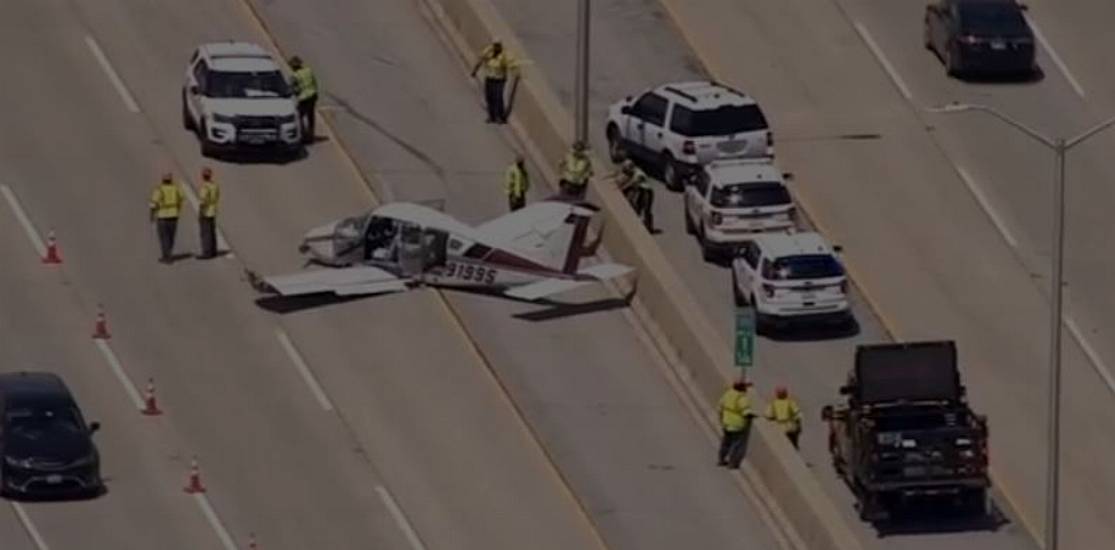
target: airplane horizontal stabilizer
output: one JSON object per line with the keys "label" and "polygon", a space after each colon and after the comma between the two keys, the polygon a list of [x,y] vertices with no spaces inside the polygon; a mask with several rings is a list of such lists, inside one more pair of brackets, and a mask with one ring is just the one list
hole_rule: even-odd
{"label": "airplane horizontal stabilizer", "polygon": [[331,292],[341,296],[384,293],[402,291],[407,289],[406,281],[382,269],[367,266],[319,270],[263,278],[262,282],[271,290],[283,296],[289,296]]}
{"label": "airplane horizontal stabilizer", "polygon": [[511,297],[528,300],[535,300],[577,288],[586,285],[595,283],[624,275],[632,271],[631,267],[619,264],[610,263],[608,264],[598,264],[578,271],[578,275],[584,277],[579,279],[571,279],[551,278],[525,285],[508,289],[504,294]]}

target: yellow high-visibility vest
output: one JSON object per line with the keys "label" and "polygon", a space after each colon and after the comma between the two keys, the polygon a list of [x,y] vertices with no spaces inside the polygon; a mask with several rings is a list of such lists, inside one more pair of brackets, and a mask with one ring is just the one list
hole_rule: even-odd
{"label": "yellow high-visibility vest", "polygon": [[215,182],[210,181],[202,184],[199,197],[200,205],[200,216],[210,218],[215,217],[217,213],[217,209],[220,197],[220,190]]}
{"label": "yellow high-visibility vest", "polygon": [[529,176],[525,170],[516,163],[513,163],[508,169],[506,173],[506,189],[509,196],[516,197],[520,197],[525,195],[530,188]]}
{"label": "yellow high-visibility vest", "polygon": [[792,433],[800,431],[801,425],[801,411],[797,403],[790,398],[777,398],[768,404],[765,416],[778,424],[788,433]]}
{"label": "yellow high-visibility vest", "polygon": [[161,219],[174,218],[178,218],[184,199],[184,195],[180,188],[174,182],[169,183],[162,183],[153,190],[150,202],[150,208],[155,211],[155,216]]}
{"label": "yellow high-visibility vest", "polygon": [[513,60],[506,50],[502,50],[499,54],[495,54],[492,46],[488,46],[482,54],[484,73],[485,78],[496,79],[502,80],[507,78],[509,72],[513,69],[515,64]]}
{"label": "yellow high-visibility vest", "polygon": [[293,82],[298,101],[302,101],[308,99],[317,95],[317,85],[316,78],[311,69],[304,65],[293,73]]}
{"label": "yellow high-visibility vest", "polygon": [[582,186],[587,185],[589,178],[593,175],[593,170],[590,159],[585,155],[578,155],[571,152],[563,160],[561,165],[562,171],[562,178],[571,183]]}
{"label": "yellow high-visibility vest", "polygon": [[741,392],[731,388],[724,393],[719,402],[721,424],[724,430],[730,432],[741,431],[746,428],[750,411],[750,403],[746,392]]}

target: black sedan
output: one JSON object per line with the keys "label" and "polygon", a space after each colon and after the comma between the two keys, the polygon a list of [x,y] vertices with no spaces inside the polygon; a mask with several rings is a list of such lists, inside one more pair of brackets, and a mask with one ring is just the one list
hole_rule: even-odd
{"label": "black sedan", "polygon": [[1035,70],[1035,38],[1023,14],[1025,7],[1012,0],[938,0],[926,7],[924,27],[924,46],[936,53],[946,65],[949,75],[956,76],[972,74],[997,75],[1031,75]]}

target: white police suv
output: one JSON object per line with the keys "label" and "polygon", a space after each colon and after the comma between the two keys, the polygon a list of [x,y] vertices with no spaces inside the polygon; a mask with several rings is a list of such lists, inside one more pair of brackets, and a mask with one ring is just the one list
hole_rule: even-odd
{"label": "white police suv", "polygon": [[182,95],[182,114],[184,127],[197,133],[203,157],[221,153],[264,148],[286,153],[297,153],[302,146],[300,125],[296,113],[296,101],[279,65],[271,55],[258,45],[242,42],[222,42],[201,45],[192,54],[186,72]]}
{"label": "white police suv", "polygon": [[732,263],[732,284],[735,301],[738,306],[749,305],[755,309],[757,330],[761,332],[799,322],[814,322],[851,325],[853,318],[848,298],[848,284],[845,272],[833,249],[821,235],[812,231],[790,234],[765,234],[756,236],[741,247],[739,255]]}
{"label": "white police suv", "polygon": [[687,232],[696,235],[705,259],[710,260],[725,253],[732,253],[742,244],[761,232],[789,232],[795,229],[795,204],[784,182],[784,176],[769,159],[733,159],[714,161],[704,166],[689,179],[684,195],[685,223]]}
{"label": "white police suv", "polygon": [[609,108],[606,135],[612,160],[616,162],[627,156],[658,164],[668,187],[677,191],[682,188],[684,176],[703,164],[716,159],[773,156],[773,138],[765,116],[755,101],[744,93],[714,82],[696,81],[665,84],[614,104]]}

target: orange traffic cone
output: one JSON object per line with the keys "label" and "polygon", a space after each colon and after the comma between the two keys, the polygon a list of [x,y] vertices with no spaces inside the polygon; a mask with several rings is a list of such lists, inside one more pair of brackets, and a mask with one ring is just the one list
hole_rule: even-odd
{"label": "orange traffic cone", "polygon": [[155,395],[155,388],[153,378],[149,378],[147,386],[145,390],[144,403],[144,408],[140,411],[144,415],[153,416],[162,414],[162,411],[158,407]]}
{"label": "orange traffic cone", "polygon": [[92,337],[95,339],[109,339],[110,335],[108,330],[106,317],[102,305],[98,304],[98,311],[96,319],[94,331]]}
{"label": "orange traffic cone", "polygon": [[255,533],[250,533],[249,537],[248,546],[248,550],[257,550],[258,548],[256,541]]}
{"label": "orange traffic cone", "polygon": [[203,485],[200,478],[200,472],[196,456],[192,458],[188,482],[184,489],[186,493],[192,494],[199,493],[204,493],[206,489]]}
{"label": "orange traffic cone", "polygon": [[42,263],[47,264],[58,264],[62,263],[58,250],[55,235],[53,230],[51,230],[48,235],[46,251],[42,259]]}

